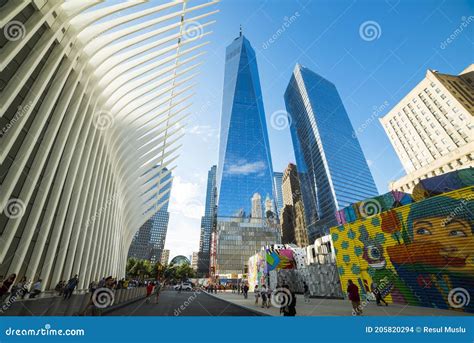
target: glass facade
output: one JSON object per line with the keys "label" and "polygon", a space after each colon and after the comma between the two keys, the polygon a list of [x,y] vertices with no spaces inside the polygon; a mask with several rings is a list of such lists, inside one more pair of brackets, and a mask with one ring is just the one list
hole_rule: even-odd
{"label": "glass facade", "polygon": [[280,243],[280,232],[279,225],[271,221],[263,219],[227,217],[229,218],[219,217],[217,233],[217,243],[216,274],[221,275],[233,274],[236,278],[239,274],[244,274],[244,267],[250,257],[260,250],[262,246]]}
{"label": "glass facade", "polygon": [[283,206],[283,196],[282,187],[283,173],[281,172],[274,172],[274,180],[275,196],[275,200],[277,212],[277,216],[278,218],[281,212],[282,212]]}
{"label": "glass facade", "polygon": [[229,217],[242,217],[249,216],[251,212],[251,197],[258,192],[264,200],[268,194],[274,202],[273,172],[267,130],[255,53],[249,42],[244,36],[239,36],[226,48],[226,57],[224,81],[223,102],[220,133],[219,160],[217,172],[218,206],[218,216]]}
{"label": "glass facade", "polygon": [[284,96],[290,124],[290,128],[300,180],[307,228],[310,241],[329,233],[329,227],[336,225],[335,211],[353,203],[378,194],[377,190],[367,163],[351,123],[335,85],[307,68],[297,65],[294,71]]}
{"label": "glass facade", "polygon": [[[142,226],[135,235],[129,248],[128,257],[149,260],[153,263],[160,262],[165,243],[169,219],[168,205],[172,182],[172,177],[171,172],[164,168],[160,170],[159,166],[156,166],[143,176],[150,179],[146,182],[151,182],[155,183],[146,193],[149,199],[158,198],[165,201],[164,205],[147,221]],[[152,211],[152,208],[147,211]]]}
{"label": "glass facade", "polygon": [[209,273],[210,263],[210,254],[211,238],[216,216],[216,174],[217,168],[216,166],[212,166],[208,173],[205,209],[204,215],[201,219],[201,230],[199,250],[198,255],[197,270],[199,275],[207,274]]}

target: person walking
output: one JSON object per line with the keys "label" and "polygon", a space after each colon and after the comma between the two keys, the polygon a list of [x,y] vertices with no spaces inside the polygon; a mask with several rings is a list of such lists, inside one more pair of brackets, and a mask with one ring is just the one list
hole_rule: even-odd
{"label": "person walking", "polygon": [[159,300],[160,293],[162,288],[162,284],[158,281],[156,283],[156,301],[155,303],[157,304]]}
{"label": "person walking", "polygon": [[260,295],[262,299],[262,306],[260,307],[264,308],[267,307],[267,290],[265,285],[262,285],[261,289],[260,290]]}
{"label": "person walking", "polygon": [[386,306],[388,306],[388,303],[383,299],[382,295],[378,286],[374,281],[371,286],[371,290],[375,297],[376,302],[377,306],[381,306],[382,301],[385,305]]}
{"label": "person walking", "polygon": [[280,313],[283,313],[283,316],[296,316],[296,294],[290,290],[289,286],[288,285],[284,285],[283,287],[289,298],[286,304],[280,308]]}
{"label": "person walking", "polygon": [[146,288],[146,303],[149,303],[150,301],[150,297],[153,292],[154,286],[155,285],[151,282],[149,282]]}
{"label": "person walking", "polygon": [[249,286],[246,283],[243,287],[243,294],[245,299],[249,298],[248,297]]}
{"label": "person walking", "polygon": [[358,287],[351,281],[353,280],[348,280],[348,284],[347,291],[350,302],[351,300],[353,311],[353,315],[361,315],[362,313],[359,291]]}
{"label": "person walking", "polygon": [[30,293],[29,298],[34,298],[41,293],[41,285],[42,279],[38,279],[33,285],[32,289]]}
{"label": "person walking", "polygon": [[78,284],[79,279],[77,273],[75,276],[68,281],[65,287],[64,294],[64,299],[67,300],[71,297],[74,291],[74,290]]}
{"label": "person walking", "polygon": [[259,306],[258,305],[259,297],[260,296],[259,292],[258,285],[255,285],[254,291],[255,301],[255,305]]}
{"label": "person walking", "polygon": [[4,298],[6,298],[10,288],[14,282],[16,278],[16,274],[13,273],[1,283],[0,290],[0,302],[3,302]]}
{"label": "person walking", "polygon": [[308,285],[307,286],[306,282],[303,282],[304,290],[304,302],[306,303],[310,303],[310,293]]}
{"label": "person walking", "polygon": [[270,285],[267,289],[267,308],[270,308],[271,302],[272,291],[270,287]]}

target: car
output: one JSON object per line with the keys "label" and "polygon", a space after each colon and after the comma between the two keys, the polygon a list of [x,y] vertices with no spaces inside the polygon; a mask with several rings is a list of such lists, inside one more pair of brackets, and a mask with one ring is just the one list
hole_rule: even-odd
{"label": "car", "polygon": [[175,285],[174,288],[175,290],[179,290],[180,286],[181,288],[181,290],[187,291],[191,291],[193,288],[191,283],[187,282],[183,282],[183,283]]}

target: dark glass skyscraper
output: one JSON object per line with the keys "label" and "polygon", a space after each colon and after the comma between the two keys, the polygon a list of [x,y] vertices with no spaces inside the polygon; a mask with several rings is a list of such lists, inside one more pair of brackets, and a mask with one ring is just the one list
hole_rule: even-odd
{"label": "dark glass skyscraper", "polygon": [[[150,183],[156,183],[146,192],[150,194],[150,200],[153,198],[160,198],[160,202],[165,201],[162,207],[148,220],[140,228],[133,239],[128,252],[128,258],[133,257],[139,259],[149,260],[154,263],[160,261],[164,247],[169,219],[168,205],[172,182],[172,177],[171,172],[164,168],[160,172],[153,176],[153,171],[159,167],[155,167],[148,173],[143,176],[150,174]],[[160,191],[157,193],[157,187],[160,187]],[[153,208],[148,210],[153,211]]]}
{"label": "dark glass skyscraper", "polygon": [[198,262],[197,267],[198,275],[204,275],[209,274],[210,262],[210,256],[211,238],[216,218],[216,172],[217,166],[212,166],[208,173],[208,174],[205,209],[205,213],[201,220],[201,227],[200,242],[198,256]]}
{"label": "dark glass skyscraper", "polygon": [[353,128],[335,85],[307,68],[296,65],[284,96],[290,123],[290,128],[300,180],[307,228],[310,241],[316,238],[329,233],[329,227],[336,225],[335,211],[356,202],[372,196],[377,195],[377,190],[367,163],[357,138],[353,133]]}
{"label": "dark glass skyscraper", "polygon": [[242,35],[234,40],[226,49],[226,57],[222,111],[220,135],[219,158],[217,173],[218,205],[218,216],[229,217],[247,215],[251,214],[251,197],[258,192],[264,200],[268,194],[274,202],[273,172],[264,109],[255,53],[248,40]]}

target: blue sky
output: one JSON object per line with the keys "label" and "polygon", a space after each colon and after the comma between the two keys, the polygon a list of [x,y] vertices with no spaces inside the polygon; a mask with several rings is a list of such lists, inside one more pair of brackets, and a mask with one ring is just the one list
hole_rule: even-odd
{"label": "blue sky", "polygon": [[[189,255],[198,250],[200,222],[204,207],[207,172],[217,162],[219,129],[224,71],[224,48],[239,34],[239,24],[256,51],[270,140],[274,171],[282,171],[294,158],[289,130],[271,124],[272,114],[285,110],[283,95],[296,61],[318,73],[336,85],[353,125],[358,132],[360,142],[380,193],[386,192],[390,181],[404,175],[404,171],[377,118],[383,116],[419,82],[424,78],[427,68],[450,74],[457,74],[474,61],[474,16],[474,1],[412,1],[379,1],[238,0],[224,0],[216,6],[220,11],[214,18],[218,22],[211,26],[212,33],[200,71],[192,115],[188,122],[172,190],[170,206],[171,215],[166,244],[173,256],[180,254]],[[376,39],[360,34],[360,26],[369,21],[378,25]],[[452,35],[456,36],[449,44],[445,41]],[[462,28],[463,21],[469,24]],[[275,35],[276,39],[269,41]]]}

